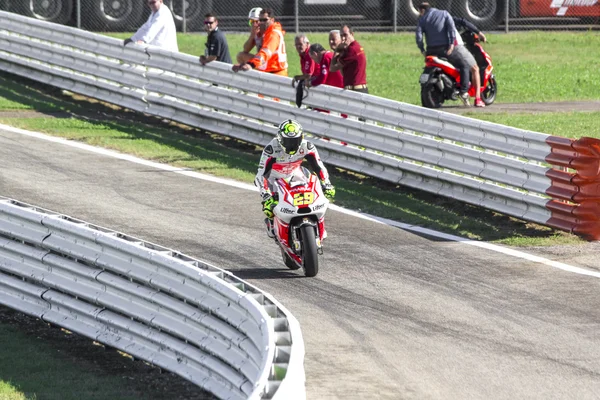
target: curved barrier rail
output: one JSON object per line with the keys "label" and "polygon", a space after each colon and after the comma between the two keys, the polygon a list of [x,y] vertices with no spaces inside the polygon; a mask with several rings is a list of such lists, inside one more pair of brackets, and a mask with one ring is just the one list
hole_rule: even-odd
{"label": "curved barrier rail", "polygon": [[269,295],[225,271],[172,250],[59,214],[54,213],[9,199],[0,199],[0,303],[96,340],[171,371],[224,399],[305,399],[304,348],[299,324],[289,312]]}
{"label": "curved barrier rail", "polygon": [[[263,146],[274,136],[275,128],[282,119],[293,117],[300,121],[317,142],[325,162],[341,168],[448,197],[530,221],[573,232],[592,239],[600,239],[600,225],[588,210],[596,203],[588,194],[599,177],[590,175],[584,167],[590,159],[598,160],[594,138],[576,141],[462,117],[360,93],[324,86],[312,89],[302,108],[295,107],[295,93],[288,78],[257,72],[233,73],[228,65],[214,62],[202,67],[194,56],[135,45],[122,46],[122,41],[92,33],[0,12],[0,69],[138,111],[166,118]],[[313,109],[328,109],[329,113],[318,112]]]}

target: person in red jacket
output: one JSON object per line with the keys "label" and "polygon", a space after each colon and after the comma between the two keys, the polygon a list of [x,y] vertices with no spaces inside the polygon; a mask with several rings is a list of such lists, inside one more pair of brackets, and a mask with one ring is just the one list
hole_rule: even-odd
{"label": "person in red jacket", "polygon": [[299,55],[300,59],[301,71],[303,73],[299,75],[295,75],[293,79],[297,81],[308,79],[317,74],[318,74],[318,66],[309,55],[309,48],[310,44],[309,40],[305,34],[299,34],[295,36],[295,41],[294,45]]}
{"label": "person in red jacket", "polygon": [[361,45],[355,40],[353,30],[345,24],[340,31],[342,42],[336,50],[340,54],[334,57],[330,69],[331,72],[342,70],[345,89],[364,93],[368,93],[366,71],[366,56]]}
{"label": "person in red jacket", "polygon": [[308,50],[310,56],[318,66],[316,76],[314,76],[306,82],[306,87],[314,87],[323,84],[341,88],[344,87],[342,74],[338,71],[334,72],[330,72],[330,67],[334,53],[326,50],[320,43],[311,44]]}
{"label": "person in red jacket", "polygon": [[273,10],[268,8],[261,11],[259,20],[260,24],[260,29],[263,33],[262,47],[252,59],[242,64],[237,64],[232,67],[233,72],[243,71],[247,71],[251,69],[286,76],[288,67],[287,56],[284,39],[285,32],[279,22],[275,22]]}

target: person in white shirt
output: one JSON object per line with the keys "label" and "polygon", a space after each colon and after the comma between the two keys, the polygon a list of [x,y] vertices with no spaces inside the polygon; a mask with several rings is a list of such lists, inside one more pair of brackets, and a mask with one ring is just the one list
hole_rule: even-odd
{"label": "person in white shirt", "polygon": [[152,12],[145,24],[141,26],[135,34],[130,38],[124,40],[124,45],[133,42],[140,44],[147,44],[163,48],[171,51],[178,52],[178,47],[176,35],[176,29],[173,17],[169,8],[163,4],[163,0],[146,0]]}

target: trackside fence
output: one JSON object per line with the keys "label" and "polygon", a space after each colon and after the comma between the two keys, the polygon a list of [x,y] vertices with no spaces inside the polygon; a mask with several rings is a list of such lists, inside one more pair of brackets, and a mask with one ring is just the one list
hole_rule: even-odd
{"label": "trackside fence", "polygon": [[[132,44],[124,48],[121,40],[0,11],[0,69],[137,111],[169,119],[263,146],[273,137],[277,125],[285,118],[296,118],[312,134],[325,162],[344,169],[448,197],[537,223],[576,233],[590,239],[600,239],[600,224],[598,220],[599,168],[589,167],[600,163],[599,140],[587,138],[574,140],[513,128],[332,87],[322,86],[312,89],[302,108],[297,108],[290,78],[275,76],[254,71],[233,73],[228,65],[216,62],[201,66],[195,56]],[[330,113],[316,112],[314,108],[330,110]]]}
{"label": "trackside fence", "polygon": [[225,271],[170,249],[78,220],[9,199],[0,199],[0,303],[120,350],[177,374],[223,399],[305,399],[304,346],[298,321],[272,297]]}

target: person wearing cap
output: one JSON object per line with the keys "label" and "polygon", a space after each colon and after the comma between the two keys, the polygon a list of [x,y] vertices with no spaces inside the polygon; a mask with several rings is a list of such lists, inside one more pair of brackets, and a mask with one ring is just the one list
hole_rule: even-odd
{"label": "person wearing cap", "polygon": [[336,55],[334,55],[330,68],[330,72],[342,71],[344,86],[345,89],[364,93],[368,93],[367,83],[366,68],[367,64],[366,60],[366,56],[362,47],[355,39],[352,28],[345,24],[340,31],[342,42],[336,49]]}
{"label": "person wearing cap", "polygon": [[237,54],[236,58],[238,63],[241,64],[245,63],[251,59],[256,55],[251,52],[255,47],[258,52],[262,46],[262,33],[260,29],[259,17],[262,10],[259,6],[251,9],[248,15],[248,24],[250,28],[250,33],[248,38],[243,45],[243,50]]}
{"label": "person wearing cap", "polygon": [[260,29],[263,34],[263,41],[262,46],[258,52],[253,58],[246,62],[237,64],[232,67],[233,72],[244,71],[248,71],[252,69],[277,75],[286,76],[288,67],[286,50],[284,38],[285,32],[279,22],[275,22],[274,17],[274,13],[272,9],[263,9],[260,14],[259,23],[260,21]]}

